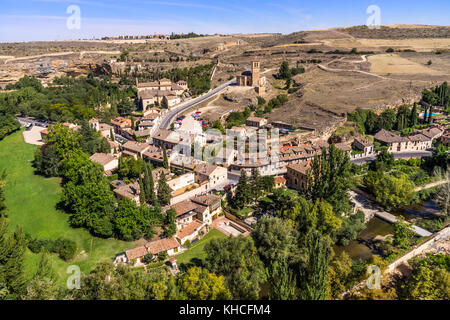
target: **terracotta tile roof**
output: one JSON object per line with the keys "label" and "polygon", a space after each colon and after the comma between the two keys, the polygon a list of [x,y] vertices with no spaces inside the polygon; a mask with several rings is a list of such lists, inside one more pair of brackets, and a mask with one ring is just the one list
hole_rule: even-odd
{"label": "terracotta tile roof", "polygon": [[302,162],[304,163],[289,164],[287,168],[295,171],[306,175],[307,170],[310,168],[310,162]]}
{"label": "terracotta tile roof", "polygon": [[210,164],[206,162],[202,162],[202,163],[197,164],[194,170],[195,172],[195,173],[204,175],[209,176],[215,169],[216,171],[217,166],[215,165]]}
{"label": "terracotta tile roof", "polygon": [[116,160],[116,158],[110,154],[100,153],[96,153],[90,157],[90,160],[95,162],[98,163],[103,166],[106,165],[112,161]]}
{"label": "terracotta tile roof", "polygon": [[137,87],[139,88],[154,87],[159,87],[159,83],[155,81],[154,82],[138,83]]}
{"label": "terracotta tile roof", "polygon": [[128,259],[129,260],[136,259],[144,256],[149,253],[148,252],[147,248],[145,246],[141,246],[130,250],[128,250],[125,252],[126,256]]}
{"label": "terracotta tile roof", "polygon": [[198,206],[198,204],[196,204],[190,200],[186,200],[172,206],[171,208],[175,210],[177,214],[176,215],[177,217],[190,212],[196,210]]}
{"label": "terracotta tile roof", "polygon": [[357,142],[365,147],[368,147],[373,146],[373,143],[371,142],[367,139],[360,137],[361,138],[357,138],[356,137],[355,142]]}
{"label": "terracotta tile roof", "polygon": [[275,178],[274,176],[274,180],[275,184],[284,184],[282,185],[286,184],[286,179],[284,177],[280,176],[276,176]]}
{"label": "terracotta tile roof", "polygon": [[403,142],[407,141],[407,138],[400,137],[400,136],[392,132],[382,129],[374,136],[375,139],[382,142],[389,143],[399,142]]}
{"label": "terracotta tile roof", "polygon": [[183,87],[179,86],[181,85],[176,84],[172,84],[171,89],[172,90],[184,90]]}
{"label": "terracotta tile roof", "polygon": [[138,93],[138,97],[141,99],[151,99],[155,97],[156,96],[156,92],[151,90],[145,90]]}
{"label": "terracotta tile roof", "polygon": [[118,117],[112,120],[111,119],[111,124],[116,126],[125,127],[131,127],[131,120],[123,117]]}
{"label": "terracotta tile roof", "polygon": [[140,153],[145,151],[150,148],[150,145],[145,143],[141,143],[133,141],[128,141],[121,147],[124,149],[125,149]]}
{"label": "terracotta tile roof", "polygon": [[198,220],[194,220],[194,221],[187,225],[181,229],[177,231],[177,238],[181,240],[197,231],[203,224],[199,221]]}
{"label": "terracotta tile roof", "polygon": [[337,146],[335,147],[344,151],[351,151],[352,149],[350,145],[345,143],[338,143],[334,145]]}
{"label": "terracotta tile roof", "polygon": [[179,247],[180,245],[176,239],[174,238],[166,238],[162,239],[151,242],[146,243],[145,246],[147,248],[148,252],[153,254],[155,255],[165,251]]}
{"label": "terracotta tile roof", "polygon": [[220,197],[215,195],[209,194],[210,195],[205,195],[197,196],[191,199],[194,202],[203,205],[210,206],[216,203],[221,201],[221,199]]}
{"label": "terracotta tile roof", "polygon": [[431,138],[426,136],[423,134],[419,133],[419,134],[412,135],[407,137],[410,141],[415,142],[423,142],[430,141],[431,139]]}
{"label": "terracotta tile roof", "polygon": [[140,186],[138,182],[135,182],[135,183],[119,187],[118,188],[114,190],[114,192],[123,197],[127,197],[128,198],[133,199],[139,196],[140,192]]}
{"label": "terracotta tile roof", "polygon": [[422,134],[429,138],[433,139],[437,136],[442,132],[440,129],[436,128],[429,128],[419,131]]}

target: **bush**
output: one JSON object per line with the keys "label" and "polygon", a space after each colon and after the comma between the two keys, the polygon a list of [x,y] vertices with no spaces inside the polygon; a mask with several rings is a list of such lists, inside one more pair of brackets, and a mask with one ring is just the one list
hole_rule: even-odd
{"label": "bush", "polygon": [[164,252],[159,253],[159,260],[161,261],[165,261],[168,257],[168,253],[166,251],[162,251]]}
{"label": "bush", "polygon": [[192,247],[191,241],[190,240],[186,240],[183,245],[187,248],[188,248],[188,249]]}
{"label": "bush", "polygon": [[49,252],[58,254],[60,258],[66,261],[73,259],[75,255],[77,247],[76,243],[72,240],[60,238],[56,240],[49,240],[31,239],[28,243],[28,247],[34,254],[40,253],[43,249]]}
{"label": "bush", "polygon": [[152,262],[154,258],[153,254],[149,253],[150,254],[145,255],[143,259],[143,262],[146,264],[148,264]]}

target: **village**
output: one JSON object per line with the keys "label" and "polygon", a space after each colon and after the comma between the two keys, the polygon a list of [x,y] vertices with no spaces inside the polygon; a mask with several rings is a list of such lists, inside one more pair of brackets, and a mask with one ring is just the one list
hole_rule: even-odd
{"label": "village", "polygon": [[[141,186],[138,180],[131,182],[115,179],[121,159],[129,157],[152,164],[153,170],[154,192],[158,193],[158,184],[163,178],[170,188],[170,201],[162,210],[174,210],[176,214],[176,234],[172,237],[156,236],[143,245],[115,256],[115,263],[127,263],[137,267],[146,265],[149,261],[145,256],[169,258],[173,270],[177,271],[176,256],[188,250],[190,246],[204,237],[213,228],[228,236],[249,235],[256,220],[250,217],[243,220],[224,210],[222,204],[229,192],[234,193],[241,172],[249,176],[256,171],[262,176],[273,177],[275,188],[286,187],[305,193],[308,187],[308,174],[312,161],[332,145],[327,136],[317,136],[312,140],[300,143],[286,139],[286,133],[294,132],[292,125],[278,121],[269,122],[266,118],[249,115],[244,124],[227,129],[225,133],[211,129],[209,124],[201,118],[201,111],[180,114],[179,105],[186,100],[191,100],[186,80],[173,83],[167,79],[161,79],[153,82],[140,83],[136,80],[136,87],[138,95],[136,110],[129,118],[122,116],[112,119],[110,123],[103,123],[93,117],[88,124],[108,140],[110,153],[94,153],[90,159],[102,166],[118,201],[128,198],[141,205]],[[431,122],[422,129],[416,129],[404,136],[388,130],[382,129],[372,136],[355,136],[343,142],[333,143],[337,148],[346,152],[354,164],[362,164],[374,161],[383,146],[398,159],[430,157],[434,147],[441,143],[449,147],[450,137],[449,125]],[[252,61],[252,72],[244,72],[236,77],[236,86],[253,87],[257,94],[265,93],[266,79],[260,75],[260,62]],[[40,143],[44,143],[49,132],[49,127],[40,131]],[[66,123],[62,124],[72,130],[80,130],[79,124]],[[169,128],[163,128],[162,123],[174,119],[174,114],[176,118]],[[30,130],[35,131],[40,127],[33,128],[31,120],[24,135]],[[439,114],[448,116],[444,109],[435,108]],[[194,104],[188,110],[196,110]],[[417,119],[425,116],[417,114]]]}

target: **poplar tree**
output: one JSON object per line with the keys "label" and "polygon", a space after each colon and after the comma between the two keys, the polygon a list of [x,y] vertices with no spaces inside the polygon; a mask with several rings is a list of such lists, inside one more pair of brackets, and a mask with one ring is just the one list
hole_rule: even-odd
{"label": "poplar tree", "polygon": [[331,248],[329,242],[328,237],[324,238],[322,234],[316,230],[308,234],[306,242],[307,244],[306,248],[308,255],[308,260],[305,266],[301,267],[300,271],[301,295],[301,300],[326,300],[328,293],[328,269],[331,256]]}

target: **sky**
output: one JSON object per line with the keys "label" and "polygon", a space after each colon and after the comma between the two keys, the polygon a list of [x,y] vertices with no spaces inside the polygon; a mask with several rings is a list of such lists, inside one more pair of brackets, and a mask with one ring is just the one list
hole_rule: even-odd
{"label": "sky", "polygon": [[372,5],[379,6],[382,25],[393,24],[411,24],[450,25],[450,0],[444,0],[307,0],[129,0],[1,0],[0,21],[0,42],[9,42],[88,39],[131,34],[140,35],[159,33],[165,34],[194,32],[204,34],[263,33],[267,32],[288,34],[297,31],[349,26],[366,24],[369,16],[366,9]]}

